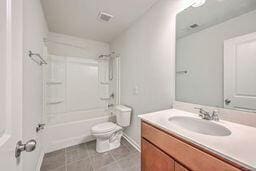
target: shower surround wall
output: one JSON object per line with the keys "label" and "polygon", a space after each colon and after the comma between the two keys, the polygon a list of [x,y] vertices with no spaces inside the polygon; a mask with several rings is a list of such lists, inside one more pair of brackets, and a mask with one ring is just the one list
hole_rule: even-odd
{"label": "shower surround wall", "polygon": [[[99,68],[98,61],[98,56],[110,53],[108,44],[106,43],[89,40],[86,40],[64,35],[53,33],[49,33],[48,38],[46,39],[48,50],[48,60],[49,64],[45,69],[45,93],[45,120],[48,126],[46,130],[46,135],[49,145],[46,150],[47,152],[88,141],[92,139],[90,131],[91,126],[112,119],[111,113],[107,111],[107,106],[110,101],[101,100],[101,95],[105,88],[100,85],[98,72]],[[116,84],[112,81],[109,87],[114,87]]]}
{"label": "shower surround wall", "polygon": [[[108,100],[101,100],[104,98],[109,97],[109,85],[100,85],[99,78],[99,69],[98,61],[94,59],[90,59],[73,57],[68,57],[49,55],[47,70],[45,85],[45,113],[47,117],[47,124],[56,124],[70,121],[75,120],[79,120],[85,115],[90,115],[89,119],[94,117],[90,113],[90,111],[94,112],[95,111],[103,113],[107,108]],[[87,114],[82,114],[85,110]],[[70,120],[66,119],[70,117]]]}

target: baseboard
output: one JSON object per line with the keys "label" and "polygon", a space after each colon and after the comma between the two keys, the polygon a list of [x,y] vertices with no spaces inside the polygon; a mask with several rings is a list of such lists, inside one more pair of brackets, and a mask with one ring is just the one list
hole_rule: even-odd
{"label": "baseboard", "polygon": [[83,136],[68,138],[69,139],[64,139],[57,141],[51,142],[49,146],[47,147],[46,151],[47,153],[51,152],[65,148],[76,145],[87,142],[94,140],[95,138],[91,136],[83,135]]}
{"label": "baseboard", "polygon": [[127,135],[128,134],[123,133],[123,138],[125,138],[137,151],[141,152],[141,150],[140,146],[137,142]]}
{"label": "baseboard", "polygon": [[[87,142],[94,140],[95,138],[91,136],[85,136],[84,134],[84,136],[68,138],[69,139],[64,139],[59,141],[51,142],[48,147],[47,147],[45,152],[47,153],[55,151],[61,149],[76,145]],[[125,138],[134,148],[140,152],[141,150],[140,145],[135,142],[137,141],[135,141],[127,135],[128,134],[123,133],[123,138]]]}
{"label": "baseboard", "polygon": [[44,154],[44,150],[41,151],[43,152],[41,152],[37,163],[36,170],[36,171],[40,171],[43,160],[45,152]]}

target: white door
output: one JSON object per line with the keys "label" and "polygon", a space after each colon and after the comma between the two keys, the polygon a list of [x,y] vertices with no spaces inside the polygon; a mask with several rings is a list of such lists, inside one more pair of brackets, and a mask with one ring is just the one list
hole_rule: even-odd
{"label": "white door", "polygon": [[224,108],[239,109],[249,111],[256,112],[256,33],[253,33],[246,35],[227,40],[224,43]]}
{"label": "white door", "polygon": [[16,144],[20,139],[21,141],[22,127],[22,60],[22,1],[12,0],[0,0],[0,170],[7,171],[19,171],[22,167],[20,158],[15,158],[15,150]]}
{"label": "white door", "polygon": [[[23,11],[22,0],[0,0],[0,170],[7,171],[22,171],[23,157],[22,151],[32,151],[36,145],[35,141],[30,141],[26,145],[20,141],[22,138],[23,103],[22,98],[23,100],[23,26],[22,17]],[[19,141],[20,143],[18,150],[16,148]]]}

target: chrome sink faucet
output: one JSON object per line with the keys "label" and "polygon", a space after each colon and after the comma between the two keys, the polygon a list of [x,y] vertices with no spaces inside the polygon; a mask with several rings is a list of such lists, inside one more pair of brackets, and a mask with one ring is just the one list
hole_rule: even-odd
{"label": "chrome sink faucet", "polygon": [[195,109],[199,109],[199,117],[203,118],[201,119],[210,120],[219,121],[219,111],[218,110],[214,110],[211,115],[210,112],[207,111],[202,108],[195,107]]}
{"label": "chrome sink faucet", "polygon": [[219,118],[219,111],[218,110],[214,110],[211,117],[212,117],[212,120],[217,121],[221,120]]}
{"label": "chrome sink faucet", "polygon": [[195,109],[199,109],[199,117],[201,117],[203,119],[207,120],[211,120],[211,116],[210,113],[202,108],[195,107]]}

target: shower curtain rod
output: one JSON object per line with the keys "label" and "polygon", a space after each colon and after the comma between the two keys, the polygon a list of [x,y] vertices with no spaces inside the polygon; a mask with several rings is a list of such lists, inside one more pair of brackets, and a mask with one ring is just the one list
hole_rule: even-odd
{"label": "shower curtain rod", "polygon": [[81,49],[85,50],[84,49],[87,47],[75,45],[71,43],[66,43],[59,41],[49,39],[45,38],[44,37],[44,41],[45,43],[50,42],[58,44],[63,44],[61,45],[69,46]]}
{"label": "shower curtain rod", "polygon": [[114,57],[111,56],[115,54],[115,52],[111,52],[110,54],[105,55],[101,55],[97,58],[100,59],[116,58],[120,56],[118,55],[117,55]]}
{"label": "shower curtain rod", "polygon": [[111,54],[104,55],[100,55],[98,58],[110,57],[114,54],[116,53],[114,52],[109,53]]}
{"label": "shower curtain rod", "polygon": [[[43,40],[45,43],[50,42],[58,44],[63,44],[61,45],[69,46],[82,49],[85,49],[85,47],[81,46],[74,45],[70,43],[66,43],[58,41],[51,40],[46,38],[43,39]],[[104,57],[107,58],[105,57],[110,58],[117,58],[121,55],[114,53],[116,52],[111,52],[111,53],[106,55],[102,55],[98,56],[98,59],[104,59]],[[116,56],[114,57],[110,57],[113,55],[116,54]]]}

